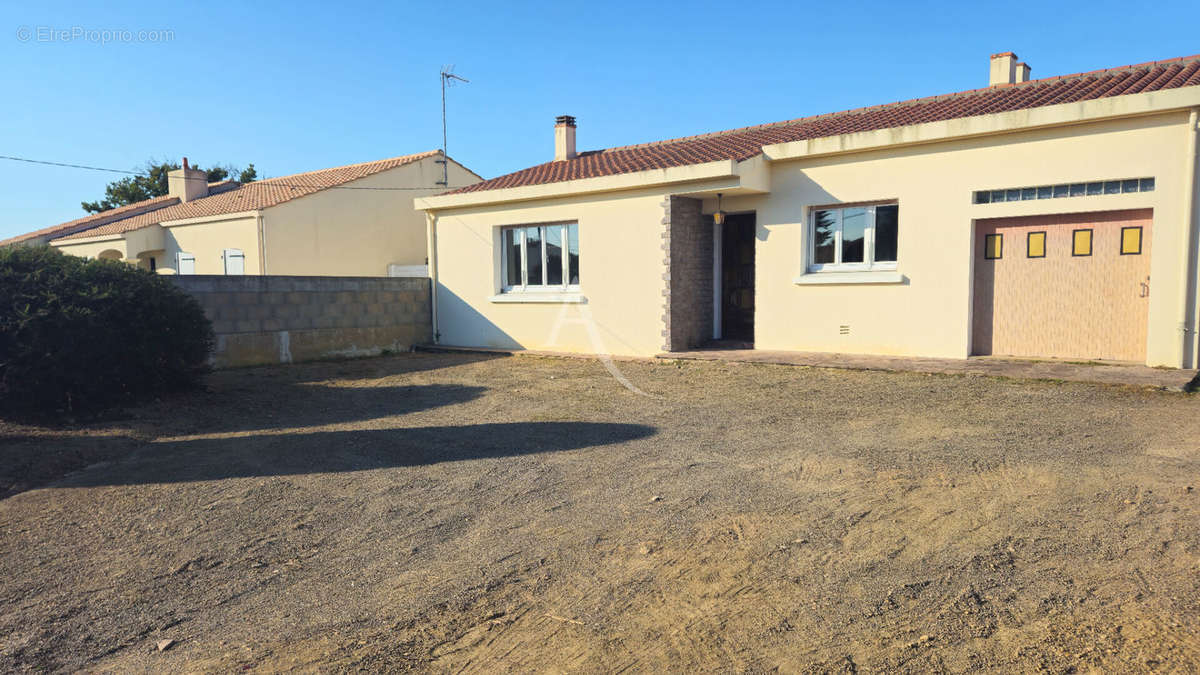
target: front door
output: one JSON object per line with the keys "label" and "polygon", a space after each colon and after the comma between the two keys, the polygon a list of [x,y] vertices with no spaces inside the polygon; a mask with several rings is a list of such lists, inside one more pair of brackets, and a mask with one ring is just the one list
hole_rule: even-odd
{"label": "front door", "polygon": [[722,228],[721,327],[723,340],[752,343],[754,339],[754,297],[756,222],[754,213],[727,215]]}

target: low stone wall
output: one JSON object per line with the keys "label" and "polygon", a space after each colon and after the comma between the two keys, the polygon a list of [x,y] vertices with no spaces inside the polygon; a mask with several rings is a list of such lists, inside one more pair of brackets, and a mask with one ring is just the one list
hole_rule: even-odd
{"label": "low stone wall", "polygon": [[424,278],[386,278],[180,275],[171,279],[200,302],[211,322],[217,339],[212,363],[217,368],[331,358],[376,355],[384,351],[408,351],[413,345],[431,341],[430,279]]}

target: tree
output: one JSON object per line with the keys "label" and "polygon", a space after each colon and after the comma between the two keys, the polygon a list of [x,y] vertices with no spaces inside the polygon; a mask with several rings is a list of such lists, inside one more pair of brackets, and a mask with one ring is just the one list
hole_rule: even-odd
{"label": "tree", "polygon": [[[168,161],[156,163],[150,159],[140,175],[126,177],[110,183],[106,187],[104,200],[81,203],[82,208],[89,213],[98,213],[122,206],[168,194],[168,172],[179,169],[181,165]],[[206,170],[195,164],[192,168],[206,171],[208,182],[214,182],[224,180],[236,174],[240,183],[252,182],[257,179],[257,173],[252,162],[243,171],[231,165],[214,167]]]}

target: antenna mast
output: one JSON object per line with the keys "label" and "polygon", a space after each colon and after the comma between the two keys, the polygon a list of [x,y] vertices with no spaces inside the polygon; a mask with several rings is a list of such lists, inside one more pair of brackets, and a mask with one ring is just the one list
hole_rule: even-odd
{"label": "antenna mast", "polygon": [[440,74],[442,103],[443,151],[443,157],[438,161],[443,164],[443,179],[439,184],[448,187],[448,166],[447,143],[446,90],[448,85],[452,86],[456,80],[469,84],[469,80],[452,73],[454,65],[442,69]]}

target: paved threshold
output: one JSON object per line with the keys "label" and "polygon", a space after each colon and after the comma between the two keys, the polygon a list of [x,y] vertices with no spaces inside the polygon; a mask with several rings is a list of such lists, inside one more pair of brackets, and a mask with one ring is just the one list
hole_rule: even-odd
{"label": "paved threshold", "polygon": [[[994,357],[973,357],[965,359],[949,359],[808,352],[774,351],[747,349],[698,349],[657,354],[655,358],[665,360],[676,359],[768,364],[857,370],[991,376],[1020,379],[1055,380],[1129,386],[1177,391],[1187,391],[1189,384],[1200,385],[1200,375],[1197,371],[1150,367],[1139,364],[1120,362],[1017,359]],[[423,351],[466,352],[569,358],[596,358],[596,355],[563,352],[463,347],[439,345],[422,345],[417,348]],[[617,360],[644,360],[638,357],[611,357]]]}
{"label": "paved threshold", "polygon": [[1196,371],[1151,367],[1135,363],[1091,361],[1039,360],[991,357],[973,357],[965,359],[949,359],[828,353],[776,351],[745,349],[702,349],[660,354],[658,358],[706,360],[865,370],[990,376],[1023,379],[1058,380],[1132,386],[1182,391],[1196,378],[1200,378]]}

